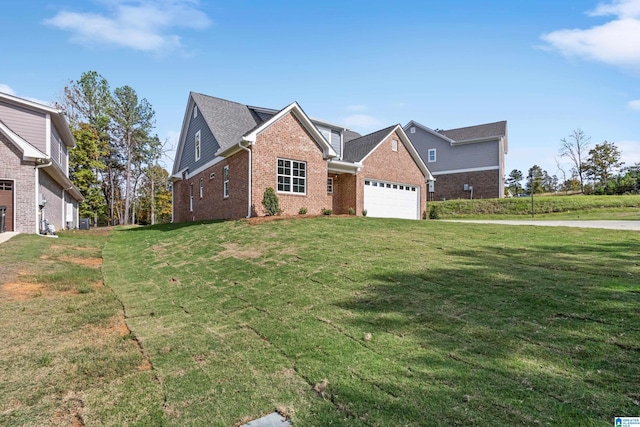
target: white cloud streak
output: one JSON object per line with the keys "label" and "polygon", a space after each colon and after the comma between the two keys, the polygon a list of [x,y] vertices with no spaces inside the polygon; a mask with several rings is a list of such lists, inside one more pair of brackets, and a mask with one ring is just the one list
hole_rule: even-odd
{"label": "white cloud streak", "polygon": [[628,102],[627,106],[631,109],[638,111],[640,111],[640,100],[633,100]]}
{"label": "white cloud streak", "polygon": [[1,84],[0,82],[0,92],[2,92],[11,95],[15,95],[15,91],[9,86],[5,84]]}
{"label": "white cloud streak", "polygon": [[574,56],[590,60],[602,62],[616,66],[640,69],[640,0],[614,0],[613,2],[601,4],[588,14],[592,16],[614,16],[614,19],[604,24],[585,29],[562,29],[540,36],[547,43],[549,48],[554,49],[566,56]]}
{"label": "white cloud streak", "polygon": [[169,31],[176,28],[187,28],[199,30],[207,28],[211,23],[208,17],[201,11],[197,9],[197,2],[190,0],[118,0],[103,3],[109,8],[105,14],[67,11],[61,11],[51,18],[43,22],[48,25],[71,33],[71,41],[84,45],[92,45],[96,44],[130,48],[136,50],[148,52],[165,53],[181,47],[181,37]]}

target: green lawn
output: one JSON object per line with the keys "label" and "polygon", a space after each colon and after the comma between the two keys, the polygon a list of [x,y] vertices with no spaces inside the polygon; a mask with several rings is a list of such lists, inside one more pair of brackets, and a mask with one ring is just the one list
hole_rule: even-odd
{"label": "green lawn", "polygon": [[[84,425],[195,425],[234,426],[279,409],[300,426],[544,425],[561,426],[611,426],[614,416],[637,416],[640,412],[640,233],[605,230],[485,225],[346,217],[323,217],[300,220],[282,220],[253,225],[245,221],[198,223],[114,230],[106,240],[103,252],[105,289],[112,289],[116,298],[104,290],[103,318],[94,321],[104,326],[123,310],[130,333],[115,344],[135,338],[141,347],[129,346],[139,354],[120,366],[120,371],[69,389],[84,397],[81,413]],[[0,424],[28,425],[12,414],[29,413],[17,390],[6,386],[8,362],[3,358],[0,390],[14,405],[0,407]],[[33,362],[21,364],[22,375],[40,372],[36,349]],[[14,240],[0,246],[0,256],[7,254]],[[153,368],[147,371],[135,368],[147,359]],[[77,296],[103,295],[99,288]],[[59,238],[75,244],[77,235]],[[28,404],[43,405],[36,395]],[[78,317],[80,310],[65,314]]]}

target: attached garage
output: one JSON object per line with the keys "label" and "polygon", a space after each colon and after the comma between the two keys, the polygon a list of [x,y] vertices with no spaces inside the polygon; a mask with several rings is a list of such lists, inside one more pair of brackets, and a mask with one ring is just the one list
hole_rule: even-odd
{"label": "attached garage", "polygon": [[364,208],[367,212],[367,215],[372,217],[414,219],[420,219],[420,187],[415,185],[387,182],[376,180],[364,180]]}
{"label": "attached garage", "polygon": [[6,206],[5,219],[5,231],[9,232],[14,231],[13,220],[13,206],[14,202],[13,191],[13,181],[7,180],[0,180],[0,206]]}

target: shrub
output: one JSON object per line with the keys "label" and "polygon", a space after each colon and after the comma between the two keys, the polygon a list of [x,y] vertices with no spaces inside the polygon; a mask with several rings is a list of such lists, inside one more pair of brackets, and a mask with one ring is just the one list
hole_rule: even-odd
{"label": "shrub", "polygon": [[365,208],[362,212],[362,216],[366,217],[368,212],[367,211]]}
{"label": "shrub", "polygon": [[440,206],[436,205],[432,205],[430,208],[429,213],[429,218],[432,219],[440,219]]}
{"label": "shrub", "polygon": [[299,210],[299,214],[302,215],[303,215],[307,214],[308,210],[306,207],[301,207]]}
{"label": "shrub", "polygon": [[273,188],[268,186],[265,190],[262,202],[262,204],[267,212],[267,216],[272,216],[277,215],[280,211],[279,204],[279,200]]}
{"label": "shrub", "polygon": [[348,214],[351,215],[355,215],[355,211],[354,209],[350,207],[348,210]]}
{"label": "shrub", "polygon": [[322,214],[325,215],[332,215],[333,212],[332,209],[330,209],[322,208],[321,211]]}

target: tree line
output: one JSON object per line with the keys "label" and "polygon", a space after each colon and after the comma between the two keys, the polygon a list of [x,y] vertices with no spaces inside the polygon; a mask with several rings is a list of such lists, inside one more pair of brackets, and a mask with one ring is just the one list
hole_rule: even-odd
{"label": "tree line", "polygon": [[79,208],[81,217],[93,218],[94,224],[119,224],[167,222],[171,219],[171,196],[167,172],[158,163],[163,153],[163,146],[157,135],[152,134],[155,124],[155,112],[148,100],[139,97],[134,89],[127,85],[111,90],[108,81],[95,71],[87,71],[79,79],[70,81],[64,88],[63,95],[58,105],[65,113],[68,119],[71,131],[76,141],[76,147],[69,152],[69,178],[85,197]]}
{"label": "tree line", "polygon": [[[524,192],[531,193],[558,193],[556,192],[608,195],[640,193],[640,162],[631,166],[623,167],[622,154],[614,142],[604,141],[591,147],[590,138],[580,129],[576,129],[567,137],[561,139],[561,145],[559,151],[559,156],[556,160],[557,172],[562,175],[562,179],[558,178],[557,174],[550,175],[538,165],[533,165],[528,171],[526,176],[519,170],[513,169],[505,180],[506,189],[513,195],[518,195]],[[559,163],[562,158],[567,159],[570,164],[568,171]]]}

